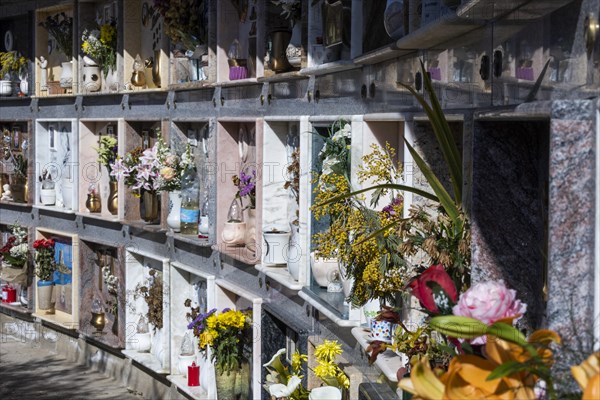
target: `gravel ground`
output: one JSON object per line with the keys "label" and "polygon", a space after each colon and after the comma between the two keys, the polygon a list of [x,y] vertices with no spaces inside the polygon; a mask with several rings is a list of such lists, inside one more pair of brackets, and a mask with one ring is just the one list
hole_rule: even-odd
{"label": "gravel ground", "polygon": [[0,399],[5,400],[53,399],[70,400],[83,399],[87,400],[106,399],[141,400],[142,398],[121,385],[116,381],[86,367],[69,361],[53,353],[34,342],[20,340],[10,335],[2,335],[0,342]]}

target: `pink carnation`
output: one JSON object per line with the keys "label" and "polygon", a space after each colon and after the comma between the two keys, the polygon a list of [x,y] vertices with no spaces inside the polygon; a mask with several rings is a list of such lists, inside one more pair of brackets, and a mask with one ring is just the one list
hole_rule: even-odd
{"label": "pink carnation", "polygon": [[481,321],[488,325],[490,325],[501,319],[509,317],[516,317],[514,323],[526,312],[527,305],[516,299],[516,291],[512,289],[507,288],[502,280],[498,281],[490,281],[474,285],[460,296],[458,303],[453,308],[453,314],[456,315],[470,317]]}

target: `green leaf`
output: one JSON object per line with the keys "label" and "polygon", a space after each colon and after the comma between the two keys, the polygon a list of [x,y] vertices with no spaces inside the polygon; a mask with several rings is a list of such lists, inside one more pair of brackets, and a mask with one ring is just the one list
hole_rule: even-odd
{"label": "green leaf", "polygon": [[326,205],[346,199],[366,192],[380,188],[385,189],[391,189],[407,191],[437,202],[439,201],[438,197],[426,191],[409,186],[400,184],[379,184],[381,185],[376,185],[363,189],[347,193],[342,194],[329,199],[329,200],[319,203],[313,205],[317,207]]}
{"label": "green leaf", "polygon": [[405,138],[405,142],[415,162],[427,180],[429,184],[438,198],[442,206],[448,215],[453,221],[455,224],[460,225],[459,216],[459,211],[457,205],[443,186],[437,177],[426,163]]}
{"label": "green leaf", "polygon": [[434,330],[451,337],[469,339],[475,338],[487,334],[488,326],[482,322],[473,318],[450,315],[438,316],[431,318],[430,325]]}
{"label": "green leaf", "polygon": [[415,91],[415,89],[408,85],[400,83],[400,85],[409,90],[414,97],[418,100],[428,117],[441,150],[449,170],[457,204],[462,203],[462,159],[453,137],[452,133],[438,100],[428,75],[425,70],[423,63],[421,62],[422,75],[424,76],[425,88],[431,100],[431,107],[427,102],[424,97]]}
{"label": "green leaf", "polygon": [[528,365],[521,363],[517,361],[507,361],[502,364],[493,370],[492,373],[485,379],[488,381],[505,377],[524,370],[528,369]]}

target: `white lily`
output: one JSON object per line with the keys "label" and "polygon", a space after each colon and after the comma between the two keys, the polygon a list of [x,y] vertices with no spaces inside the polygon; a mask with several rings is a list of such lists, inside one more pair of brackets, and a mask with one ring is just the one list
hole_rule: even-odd
{"label": "white lily", "polygon": [[287,397],[291,396],[301,382],[301,380],[298,376],[294,375],[290,377],[287,385],[279,384],[274,384],[269,387],[270,394],[276,398]]}

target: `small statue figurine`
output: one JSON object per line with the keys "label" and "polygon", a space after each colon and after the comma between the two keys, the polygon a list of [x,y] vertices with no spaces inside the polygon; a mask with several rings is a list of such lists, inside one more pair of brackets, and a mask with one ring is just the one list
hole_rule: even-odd
{"label": "small statue figurine", "polygon": [[40,79],[40,90],[47,90],[47,72],[48,60],[46,60],[44,56],[40,56],[40,61],[38,64],[41,70]]}
{"label": "small statue figurine", "polygon": [[5,184],[4,186],[3,184],[3,190],[0,200],[8,201],[12,201],[13,200],[12,195],[10,190],[10,186],[9,184]]}

